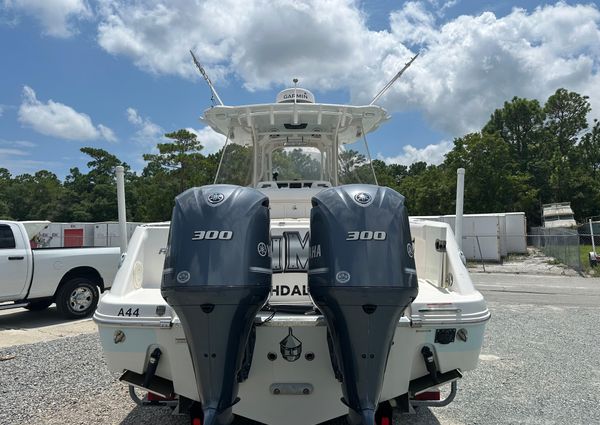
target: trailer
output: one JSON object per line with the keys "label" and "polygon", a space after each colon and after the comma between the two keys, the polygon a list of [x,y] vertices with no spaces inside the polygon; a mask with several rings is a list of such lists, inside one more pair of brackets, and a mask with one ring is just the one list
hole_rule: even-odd
{"label": "trailer", "polygon": [[[462,249],[466,259],[471,260],[479,260],[499,262],[510,253],[527,253],[526,234],[526,220],[524,212],[516,212],[512,213],[499,213],[465,214],[463,220]],[[455,215],[443,215],[441,216],[418,216],[413,218],[443,222],[449,224],[455,232]]]}

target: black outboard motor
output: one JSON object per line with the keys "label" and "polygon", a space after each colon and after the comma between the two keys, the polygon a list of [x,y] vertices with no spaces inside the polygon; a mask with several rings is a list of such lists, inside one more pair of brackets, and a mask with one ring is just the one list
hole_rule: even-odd
{"label": "black outboard motor", "polygon": [[418,285],[407,211],[404,205],[404,197],[389,188],[370,185],[347,185],[322,191],[312,198],[310,251],[308,284],[310,295],[325,317],[333,344],[333,350],[342,378],[343,401],[349,408],[348,422],[353,425],[374,425],[389,352],[401,314],[417,295]]}
{"label": "black outboard motor", "polygon": [[210,185],[185,191],[175,199],[161,288],[162,296],[175,310],[183,326],[192,359],[205,425],[227,425],[233,421],[232,406],[237,402],[238,384],[237,376],[242,364],[244,353],[256,314],[266,301],[271,289],[270,223],[267,197],[257,190],[230,185]]}

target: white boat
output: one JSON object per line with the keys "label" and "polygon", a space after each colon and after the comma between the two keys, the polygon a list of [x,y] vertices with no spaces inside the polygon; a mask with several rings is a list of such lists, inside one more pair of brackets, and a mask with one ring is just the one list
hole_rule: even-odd
{"label": "white boat", "polygon": [[[281,91],[275,103],[238,106],[215,106],[206,110],[201,120],[228,139],[216,181],[240,186],[218,184],[188,190],[177,198],[172,223],[147,224],[137,227],[110,292],[103,297],[94,316],[109,369],[122,374],[123,382],[149,392],[141,401],[132,389],[133,398],[144,405],[171,404],[180,413],[189,413],[193,424],[229,424],[241,417],[269,425],[310,425],[345,419],[351,424],[390,425],[392,416],[418,405],[443,406],[453,400],[460,377],[477,366],[489,312],[482,296],[474,287],[448,224],[407,218],[402,196],[389,189],[363,182],[373,178],[367,152],[357,160],[356,153],[366,146],[366,136],[390,117],[382,107],[316,103],[311,92],[297,88]],[[250,168],[250,187],[242,187],[243,166]]]}

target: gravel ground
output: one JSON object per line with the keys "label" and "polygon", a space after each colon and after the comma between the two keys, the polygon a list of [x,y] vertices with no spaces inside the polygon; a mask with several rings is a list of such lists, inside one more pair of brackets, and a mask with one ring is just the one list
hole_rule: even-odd
{"label": "gravel ground", "polygon": [[[469,372],[460,383],[456,400],[447,407],[434,409],[421,408],[415,415],[403,415],[397,424],[419,425],[500,424],[600,424],[600,349],[595,336],[600,332],[597,308],[514,305],[489,302],[493,317],[488,326],[479,369]],[[89,334],[33,344],[0,349],[0,424],[121,424],[172,425],[189,423],[188,418],[171,416],[169,409],[138,408],[129,399],[126,388],[106,369],[96,334]]]}
{"label": "gravel ground", "polygon": [[486,263],[485,266],[478,262],[473,260],[468,262],[469,272],[504,273],[517,274],[540,275],[579,276],[579,273],[565,265],[558,262],[552,257],[546,256],[540,249],[533,247],[527,247],[527,254],[512,254],[500,263]]}

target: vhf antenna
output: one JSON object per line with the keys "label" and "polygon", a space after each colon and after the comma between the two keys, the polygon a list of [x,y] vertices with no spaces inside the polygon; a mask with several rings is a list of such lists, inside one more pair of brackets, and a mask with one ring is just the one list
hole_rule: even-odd
{"label": "vhf antenna", "polygon": [[206,72],[200,63],[195,56],[192,50],[190,50],[191,55],[195,64],[204,78],[208,85],[211,91],[213,100],[214,101],[215,97],[221,107],[224,104],[221,100],[212,83]]}
{"label": "vhf antenna", "polygon": [[385,85],[373,99],[370,103],[369,105],[373,105],[389,88],[393,85],[410,66],[413,62],[419,55],[421,53],[417,53],[414,57],[412,57],[408,63],[406,63],[404,67]]}

